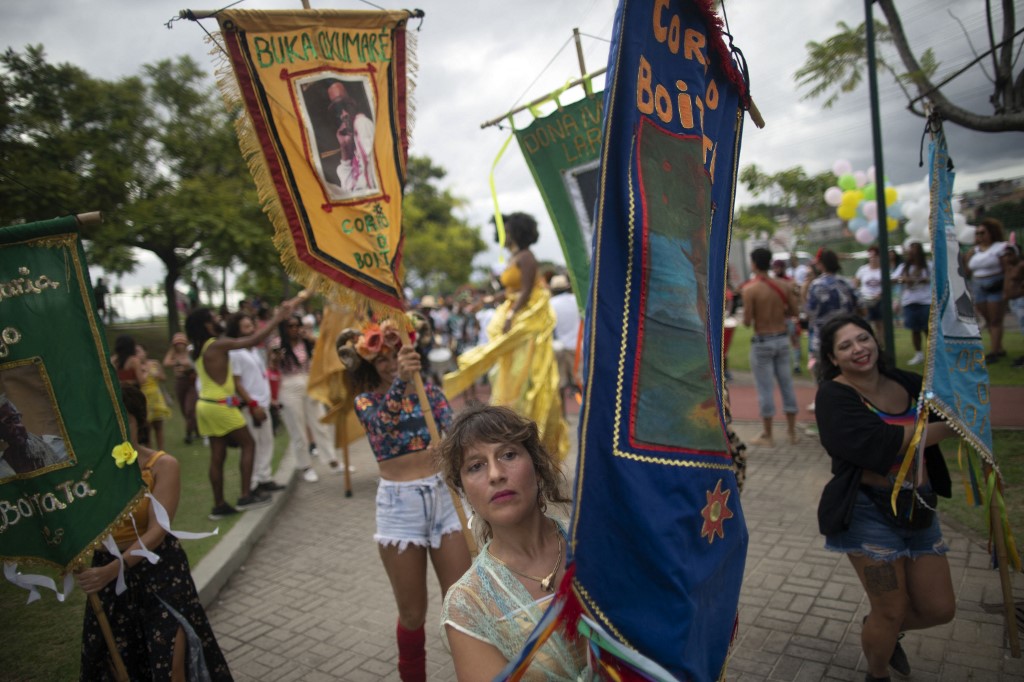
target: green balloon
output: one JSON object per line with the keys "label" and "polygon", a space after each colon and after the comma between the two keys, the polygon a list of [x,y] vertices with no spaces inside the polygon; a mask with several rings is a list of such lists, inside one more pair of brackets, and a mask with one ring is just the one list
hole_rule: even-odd
{"label": "green balloon", "polygon": [[875,183],[871,183],[864,186],[863,191],[865,200],[876,200],[876,187]]}
{"label": "green balloon", "polygon": [[838,186],[844,190],[854,190],[857,186],[856,179],[852,173],[848,173],[838,177]]}

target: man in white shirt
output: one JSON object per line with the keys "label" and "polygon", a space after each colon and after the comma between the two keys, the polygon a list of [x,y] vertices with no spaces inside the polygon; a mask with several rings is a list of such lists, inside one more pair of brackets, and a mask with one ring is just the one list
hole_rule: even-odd
{"label": "man in white shirt", "polygon": [[554,336],[554,348],[560,376],[560,390],[579,385],[573,372],[579,328],[580,317],[576,299],[571,290],[569,279],[564,275],[559,274],[552,277],[550,283],[551,295],[550,304],[555,313],[556,321]]}
{"label": "man in white shirt", "polygon": [[[271,390],[265,362],[259,351],[255,347],[244,349],[230,350],[229,355],[236,391],[246,405],[242,412],[255,443],[251,490],[266,493],[283,490],[284,486],[273,481],[271,467],[274,444],[273,426],[270,417]],[[236,313],[227,320],[226,335],[233,338],[244,337],[253,334],[256,329],[254,321],[247,313]]]}

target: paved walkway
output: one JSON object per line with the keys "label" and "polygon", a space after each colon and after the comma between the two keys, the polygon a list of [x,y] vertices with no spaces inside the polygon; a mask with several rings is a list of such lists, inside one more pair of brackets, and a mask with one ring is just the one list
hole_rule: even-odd
{"label": "paved walkway", "polygon": [[[353,497],[344,498],[341,478],[323,472],[319,483],[309,484],[292,477],[290,488],[271,508],[250,512],[196,570],[198,584],[210,595],[214,565],[228,565],[225,556],[242,556],[263,522],[269,528],[207,608],[212,624],[238,681],[397,680],[394,638],[396,608],[373,541],[376,467],[365,440],[353,444]],[[740,633],[727,671],[729,681],[785,680],[862,680],[866,668],[860,649],[860,623],[869,606],[845,557],[822,550],[815,514],[819,493],[828,478],[828,461],[815,438],[805,437],[797,446],[749,449],[748,479],[742,502],[751,537],[741,598]],[[983,544],[946,525],[943,530],[952,548],[950,559],[958,602],[957,618],[946,626],[908,634],[904,641],[917,681],[1024,680],[1024,659],[1011,659],[1004,646],[998,573],[987,569],[988,555]],[[428,679],[455,680],[453,667],[438,637],[439,590],[431,576],[428,622]],[[749,441],[759,430],[757,422],[736,422],[740,435]],[[1022,576],[1013,576],[1017,601],[1024,601]]]}

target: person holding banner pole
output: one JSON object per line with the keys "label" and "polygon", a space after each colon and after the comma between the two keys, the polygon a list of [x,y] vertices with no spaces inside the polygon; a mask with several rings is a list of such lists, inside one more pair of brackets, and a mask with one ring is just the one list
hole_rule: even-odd
{"label": "person holding banner pole", "polygon": [[[110,624],[119,654],[131,680],[155,679],[231,681],[232,676],[201,604],[191,574],[188,559],[177,538],[168,531],[179,502],[181,481],[177,459],[165,452],[154,450],[142,444],[146,439],[147,401],[141,390],[133,386],[123,386],[122,395],[128,418],[130,441],[137,454],[136,460],[148,490],[167,516],[162,520],[157,506],[147,498],[133,511],[133,519],[125,519],[110,532],[120,557],[99,549],[94,553],[91,567],[74,573],[77,583],[88,595],[97,595]],[[96,614],[87,607],[83,625],[80,680],[109,680],[109,655]],[[126,588],[118,595],[117,586],[122,571]]]}
{"label": "person holding banner pole", "polygon": [[[462,535],[463,525],[445,482],[437,472],[433,456],[434,441],[416,385],[422,366],[421,358],[411,341],[405,344],[391,320],[379,325],[371,324],[360,332],[349,328],[339,336],[337,349],[356,394],[354,407],[378,462],[380,478],[376,500],[376,532],[374,536],[399,609],[396,631],[399,676],[403,682],[420,682],[426,679],[425,623],[428,603],[426,580],[427,558],[432,563],[443,595],[470,566],[469,548]],[[432,383],[423,385],[430,414],[443,431],[451,424],[452,412],[445,395]]]}
{"label": "person holding banner pole", "polygon": [[951,478],[937,443],[956,434],[946,422],[930,423],[918,414],[923,379],[919,374],[888,368],[870,324],[853,313],[832,318],[821,328],[816,419],[822,444],[830,457],[833,477],[823,490],[818,509],[819,530],[826,536],[825,549],[846,553],[867,594],[871,609],[864,621],[861,638],[868,669],[866,680],[888,680],[888,666],[906,676],[911,672],[908,659],[899,641],[906,630],[924,629],[949,622],[954,617],[956,601],[936,507],[938,495],[951,497]]}

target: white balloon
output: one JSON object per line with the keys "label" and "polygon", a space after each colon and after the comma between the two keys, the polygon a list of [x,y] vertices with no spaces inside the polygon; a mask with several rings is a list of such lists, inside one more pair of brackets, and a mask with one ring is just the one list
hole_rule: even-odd
{"label": "white balloon", "polygon": [[858,188],[860,188],[867,184],[867,174],[863,171],[855,171],[853,174]]}
{"label": "white balloon", "polygon": [[832,169],[834,174],[839,177],[852,172],[852,166],[849,160],[843,159],[839,159],[834,162]]}
{"label": "white balloon", "polygon": [[975,226],[967,225],[957,229],[957,239],[960,244],[965,245],[973,244],[975,235]]}
{"label": "white balloon", "polygon": [[921,239],[928,237],[928,226],[927,221],[910,220],[904,227],[906,234],[910,237]]}
{"label": "white balloon", "polygon": [[967,219],[963,214],[959,213],[954,213],[954,224],[957,230],[958,235],[961,229],[967,225]]}
{"label": "white balloon", "polygon": [[923,201],[919,201],[915,203],[913,212],[907,214],[908,218],[916,222],[922,222],[926,223],[930,212],[928,202]]}

